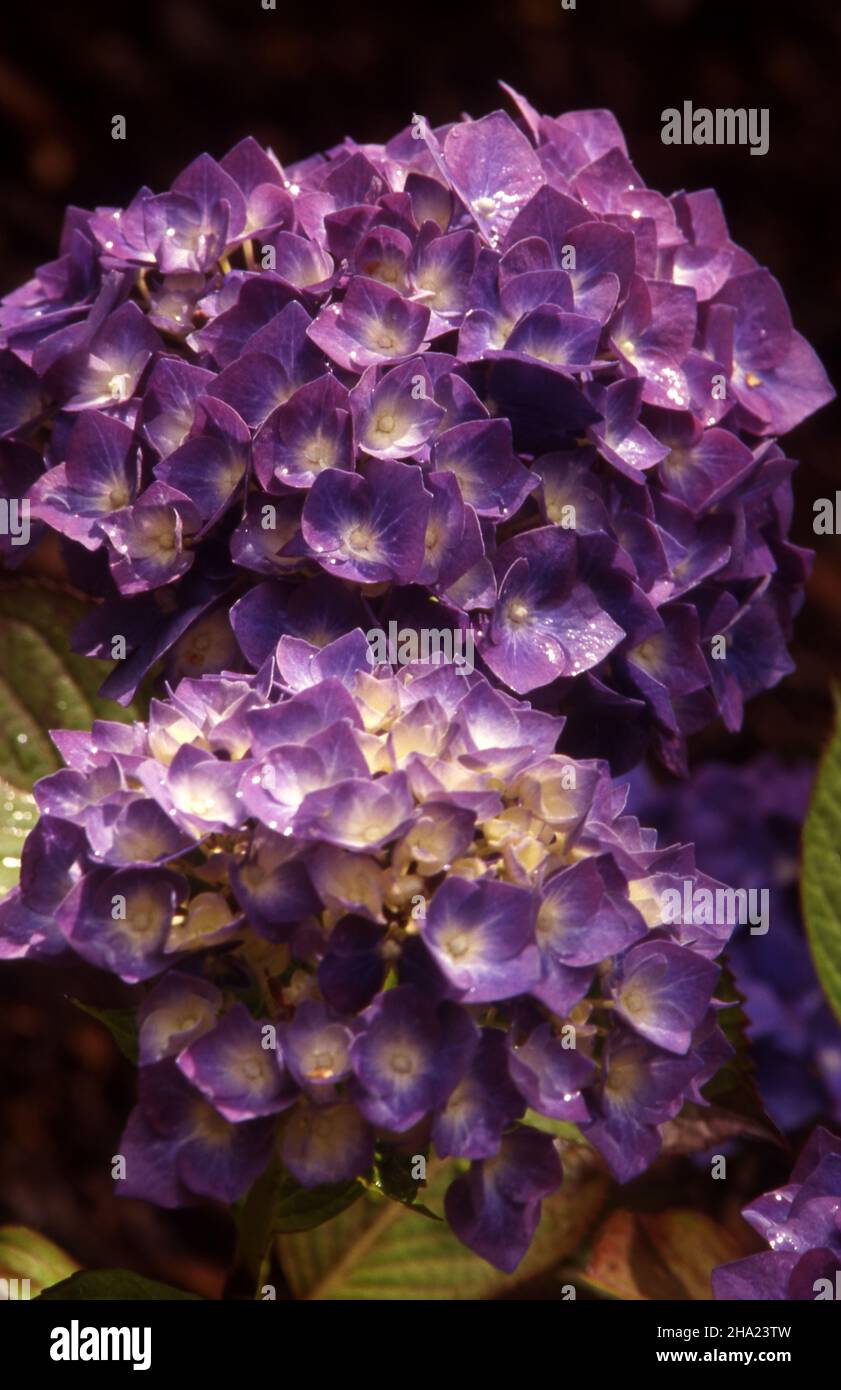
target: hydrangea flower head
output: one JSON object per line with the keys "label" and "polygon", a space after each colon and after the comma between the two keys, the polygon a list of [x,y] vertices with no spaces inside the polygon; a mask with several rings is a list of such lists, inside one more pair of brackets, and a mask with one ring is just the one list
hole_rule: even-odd
{"label": "hydrangea flower head", "polygon": [[508,1271],[520,1261],[538,1224],[541,1200],[563,1180],[558,1146],[528,1115],[579,1125],[621,1180],[642,1172],[660,1149],[660,1127],[697,1094],[728,1049],[715,1024],[716,957],[730,933],[726,925],[674,922],[659,888],[668,882],[704,886],[687,849],[665,849],[624,810],[625,792],[604,764],[556,752],[564,721],[493,688],[482,675],[446,663],[373,665],[364,633],[355,631],[321,648],[284,635],[259,673],[185,678],[132,727],[97,721],[90,734],[56,735],[69,765],[35,785],[41,818],[25,845],[21,884],[0,903],[2,955],[65,960],[72,952],[139,988],[140,1097],[122,1142],[128,1173],[120,1191],[168,1206],[241,1196],[274,1156],[300,1184],[309,1187],[366,1177],[382,1145],[463,1161],[445,1204],[455,1234],[481,1255]]}
{"label": "hydrangea flower head", "polygon": [[645,186],[614,117],[600,110],[546,118],[513,92],[515,109],[432,129],[420,116],[385,145],[344,143],[287,169],[249,137],[218,161],[202,154],[161,193],[143,187],[127,208],[69,209],[57,258],[0,304],[0,483],[11,496],[26,491],[37,536],[46,525],[63,536],[69,571],[106,601],[75,636],[80,651],[109,657],[116,634],[127,646],[106,693],[127,701],[145,672],[165,659],[168,677],[258,669],[282,634],[322,644],[354,629],[434,627],[471,635],[483,671],[504,688],[568,719],[569,751],[630,767],[647,747],[681,770],[685,737],[719,715],[738,728],[744,701],[790,670],[786,647],[808,560],[789,540],[791,463],[776,442],[833,394],[815,354],[794,328],[777,280],[731,240],[714,192],[662,194]]}

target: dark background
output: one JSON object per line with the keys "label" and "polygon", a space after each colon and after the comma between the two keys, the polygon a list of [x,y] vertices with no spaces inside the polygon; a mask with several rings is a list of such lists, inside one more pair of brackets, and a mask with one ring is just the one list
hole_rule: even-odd
{"label": "dark background", "polygon": [[[218,157],[249,132],[290,163],[351,135],[360,141],[384,141],[420,112],[434,124],[507,105],[495,82],[502,77],[547,113],[604,105],[615,112],[626,134],[630,155],[646,182],[664,193],[713,185],[721,195],[733,236],[781,279],[797,326],[817,348],[836,384],[841,378],[841,336],[837,329],[841,281],[837,214],[841,173],[841,9],[836,0],[579,0],[571,11],[558,0],[487,0],[442,6],[411,0],[372,5],[277,0],[276,11],[264,11],[259,0],[161,0],[131,5],[95,0],[60,5],[18,2],[0,45],[0,294],[16,286],[55,253],[64,205],[123,205],[144,182],[159,192],[202,149]],[[224,1219],[190,1212],[167,1215],[111,1197],[108,1163],[130,1102],[131,1074],[102,1029],[67,1005],[47,972],[23,966],[4,967],[0,1071],[7,1092],[5,1141],[0,1148],[0,1221],[23,1221],[47,1231],[87,1264],[124,1264],[204,1293],[217,1293],[230,1234]],[[838,539],[812,536],[813,501],[841,486],[837,455],[839,408],[833,405],[789,437],[788,451],[798,458],[796,540],[819,551],[794,646],[797,673],[750,705],[744,732],[735,738],[713,729],[695,743],[694,756],[741,758],[762,747],[814,758],[829,732],[831,681],[841,673],[841,576]],[[663,146],[659,113],[688,99],[698,106],[769,107],[770,151],[756,158],[744,147]],[[99,984],[87,975],[73,991],[94,1002]],[[113,115],[127,117],[127,140],[111,140]]]}

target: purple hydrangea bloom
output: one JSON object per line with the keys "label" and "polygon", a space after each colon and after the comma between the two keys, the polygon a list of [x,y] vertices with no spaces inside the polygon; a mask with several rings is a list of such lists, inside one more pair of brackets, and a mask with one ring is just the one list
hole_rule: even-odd
{"label": "purple hydrangea bloom", "polygon": [[539,1221],[540,1201],[561,1182],[555,1140],[531,1126],[528,1113],[580,1126],[621,1180],[641,1172],[661,1148],[660,1127],[693,1100],[728,1048],[714,1021],[715,959],[730,934],[726,923],[678,919],[667,910],[667,890],[708,885],[686,849],[666,850],[624,810],[626,791],[603,762],[577,761],[564,751],[564,721],[495,689],[477,671],[434,662],[371,665],[369,643],[358,629],[322,647],[283,634],[259,673],[185,677],[132,728],[97,720],[92,732],[55,735],[70,766],[41,780],[35,791],[43,816],[24,847],[21,885],[0,904],[0,953],[14,957],[71,951],[139,988],[140,1100],[124,1135],[130,1194],[167,1204],[239,1196],[275,1155],[304,1187],[369,1178],[377,1147],[397,1141],[471,1163],[446,1200],[453,1229],[470,1247],[505,1270],[519,1262]]}
{"label": "purple hydrangea bloom", "polygon": [[[68,209],[58,257],[0,303],[0,487],[5,498],[31,501],[34,544],[48,527],[62,535],[70,577],[105,601],[74,637],[79,651],[107,656],[118,633],[128,650],[104,689],[126,702],[150,668],[177,682],[187,654],[197,672],[258,669],[283,634],[322,644],[356,628],[434,629],[472,640],[483,670],[504,686],[568,717],[568,750],[581,758],[606,756],[619,773],[650,749],[673,770],[685,770],[685,737],[719,715],[738,728],[745,701],[790,670],[787,645],[809,558],[789,542],[792,465],[775,442],[833,395],[820,363],[793,325],[777,280],[731,240],[714,192],[661,194],[645,187],[614,118],[602,110],[547,118],[506,88],[516,108],[432,130],[422,118],[382,146],[350,140],[288,169],[249,138],[218,161],[203,153],[164,190],[141,189],[126,208]],[[15,565],[24,547],[3,545]]]}
{"label": "purple hydrangea bloom", "polygon": [[644,1171],[658,1154],[660,1147],[658,1127],[678,1114],[693,1079],[704,1071],[701,1054],[691,1052],[684,1056],[675,1055],[646,1042],[641,1036],[619,1027],[611,1035],[599,1085],[591,1105],[592,1121],[587,1133],[620,1181],[628,1181]]}
{"label": "purple hydrangea bloom", "polygon": [[491,1027],[482,1029],[468,1068],[435,1117],[432,1129],[432,1139],[437,1153],[443,1157],[450,1155],[473,1159],[484,1159],[499,1152],[503,1132],[522,1116],[526,1108],[526,1094],[522,1084],[515,1084],[513,1067],[506,1050],[506,1036],[501,1030]]}
{"label": "purple hydrangea bloom", "polygon": [[258,1119],[231,1125],[185,1081],[171,1059],[141,1068],[138,1105],[130,1117],[119,1144],[126,1164],[125,1178],[120,1185],[121,1195],[137,1197],[164,1207],[179,1207],[212,1197],[230,1204],[243,1194],[263,1171],[270,1159],[273,1135],[271,1121]]}
{"label": "purple hydrangea bloom", "polygon": [[770,1246],[769,1250],[717,1268],[712,1275],[713,1297],[718,1300],[817,1301],[837,1299],[841,1278],[841,1138],[820,1127],[813,1132],[792,1171],[789,1184],[759,1197],[742,1210],[744,1218]]}
{"label": "purple hydrangea bloom", "polygon": [[169,970],[145,998],[139,1012],[139,1053],[141,1065],[148,1065],[178,1054],[182,1048],[203,1034],[211,1030],[223,1005],[223,996],[215,986],[198,976],[190,976],[175,970]]}
{"label": "purple hydrangea bloom", "polygon": [[533,1109],[551,1118],[577,1122],[589,1120],[589,1114],[581,1089],[591,1081],[596,1068],[592,1060],[565,1046],[563,1041],[555,1036],[547,1023],[540,1022],[521,1040],[509,1040],[509,1069],[521,1093]]}
{"label": "purple hydrangea bloom", "polygon": [[446,878],[431,900],[423,938],[440,969],[466,1002],[488,1003],[527,993],[540,979],[540,960],[534,937],[535,900],[529,890],[509,884],[481,879],[475,883],[453,876]]}
{"label": "purple hydrangea bloom", "polygon": [[282,1134],[279,1153],[286,1168],[305,1188],[346,1181],[370,1169],[374,1156],[374,1133],[355,1104],[341,1100],[331,1104],[314,1104],[301,1097],[291,1114]]}
{"label": "purple hydrangea bloom", "polygon": [[285,1087],[277,1051],[263,1046],[264,1038],[260,1024],[250,1016],[244,1005],[236,1003],[215,1026],[179,1051],[177,1064],[181,1072],[213,1105],[226,1119],[236,1122],[276,1113],[293,1102],[296,1093],[290,1086]]}
{"label": "purple hydrangea bloom", "polygon": [[42,815],[24,843],[21,855],[20,883],[0,901],[0,960],[21,957],[59,956],[64,952],[67,944],[56,920],[57,910],[84,872],[83,864],[86,839],[83,831],[69,820]]}
{"label": "purple hydrangea bloom", "polygon": [[452,1228],[463,1243],[494,1265],[508,1272],[514,1269],[528,1248],[540,1220],[541,1200],[561,1185],[562,1177],[561,1162],[550,1137],[522,1127],[506,1136],[497,1154],[471,1163],[469,1174],[456,1179],[446,1194],[446,1216]]}
{"label": "purple hydrangea bloom", "polygon": [[95,867],[81,877],[56,909],[56,921],[66,940],[80,956],[130,982],[147,979],[159,974],[166,964],[165,950],[178,905],[185,899],[187,885],[183,875],[169,869],[130,868],[113,871],[104,867]]}
{"label": "purple hydrangea bloom", "polygon": [[351,1047],[353,1032],[339,1017],[333,1016],[323,1003],[305,999],[299,1006],[292,1021],[283,1032],[284,1060],[295,1080],[301,1088],[313,1087],[316,1094],[324,1086],[331,1087],[343,1081],[351,1072]]}
{"label": "purple hydrangea bloom", "polygon": [[[625,810],[627,790],[612,779],[651,750],[673,771],[685,771],[685,737],[718,716],[737,729],[745,702],[790,670],[787,644],[809,558],[789,542],[792,467],[776,441],[833,395],[819,362],[793,326],[778,283],[729,237],[716,196],[646,190],[609,112],[544,117],[511,91],[515,108],[432,131],[421,117],[385,145],[343,144],[289,169],[248,139],[219,161],[202,154],[161,193],[142,188],[126,209],[69,210],[58,260],[0,303],[0,490],[32,505],[33,539],[57,531],[70,578],[103,600],[74,636],[78,651],[108,657],[117,633],[128,648],[103,690],[127,701],[149,670],[159,679],[146,723],[55,735],[68,767],[38,784],[41,821],[25,846],[20,886],[0,902],[0,957],[78,955],[138,987],[140,1100],[126,1127],[127,1193],[169,1205],[240,1197],[273,1160],[304,1187],[370,1178],[377,1153],[393,1143],[471,1164],[448,1190],[445,1213],[460,1240],[504,1271],[517,1266],[561,1177],[558,1142],[529,1122],[577,1124],[623,1182],[657,1158],[662,1128],[692,1102],[729,1051],[716,1019],[717,958],[730,937],[730,921],[667,904],[721,886],[698,871],[687,844],[666,849]],[[790,1214],[810,1276],[834,1259],[835,1155],[823,1143],[819,1180],[806,1175]],[[766,997],[769,1035],[779,1001]]]}
{"label": "purple hydrangea bloom", "polygon": [[709,999],[718,977],[716,966],[685,947],[666,941],[651,941],[636,945],[624,957],[613,991],[617,1013],[634,1031],[668,1051],[684,1055],[690,1048],[695,1030],[705,1015]]}
{"label": "purple hydrangea bloom", "polygon": [[364,1026],[351,1046],[351,1059],[358,1084],[358,1107],[370,1122],[388,1131],[402,1132],[409,1129],[446,1098],[465,1071],[466,1062],[476,1044],[475,1030],[465,1012],[447,1001],[434,1007],[410,984],[383,992],[365,1013]]}

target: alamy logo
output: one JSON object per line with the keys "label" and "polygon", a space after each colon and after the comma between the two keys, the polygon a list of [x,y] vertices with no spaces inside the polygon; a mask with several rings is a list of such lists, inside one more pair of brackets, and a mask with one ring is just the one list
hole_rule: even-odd
{"label": "alamy logo", "polygon": [[30,503],[28,499],[0,498],[0,535],[8,536],[12,545],[25,545],[29,543],[31,531],[30,522]]}
{"label": "alamy logo", "polygon": [[79,1320],[73,1319],[69,1327],[61,1326],[52,1328],[50,1356],[54,1361],[131,1361],[135,1370],[148,1370],[151,1364],[151,1327],[106,1327],[80,1326]]}
{"label": "alamy logo", "polygon": [[816,1301],[841,1301],[841,1269],[836,1269],[834,1273],[834,1283],[831,1278],[823,1277],[816,1279],[813,1284],[813,1290]]}
{"label": "alamy logo", "polygon": [[694,109],[691,101],[684,101],[682,109],[668,108],[661,113],[662,128],[661,139],[664,144],[729,145],[735,144],[750,145],[750,155],[765,155],[769,148],[769,108],[700,108]]}
{"label": "alamy logo", "polygon": [[31,1298],[30,1283],[30,1278],[11,1278],[1,1277],[0,1282],[0,1301],[26,1301]]}
{"label": "alamy logo", "polygon": [[372,666],[387,664],[394,666],[421,663],[456,665],[461,675],[474,671],[475,659],[474,633],[472,629],[398,629],[398,622],[391,620],[386,631],[378,628],[370,629],[366,634],[369,647],[368,660]]}
{"label": "alamy logo", "polygon": [[751,935],[765,935],[769,928],[769,889],[718,888],[695,887],[693,880],[684,880],[681,888],[667,888],[658,896],[662,921],[667,924],[702,925],[750,925]]}

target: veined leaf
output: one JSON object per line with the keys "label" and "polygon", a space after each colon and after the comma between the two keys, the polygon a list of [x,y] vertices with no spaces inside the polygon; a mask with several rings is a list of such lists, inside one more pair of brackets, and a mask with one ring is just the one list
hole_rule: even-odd
{"label": "veined leaf", "polygon": [[123,707],[96,694],[113,663],[80,657],[69,650],[69,633],[89,607],[80,599],[27,578],[4,577],[0,579],[0,895],[18,883],[22,843],[38,818],[30,789],[36,780],[58,769],[63,763],[49,736],[50,728],[89,729],[94,719],[103,718],[125,722],[139,717],[139,706]]}
{"label": "veined leaf", "polygon": [[302,1187],[276,1163],[272,1163],[255,1183],[237,1208],[237,1245],[229,1283],[249,1296],[267,1282],[271,1242],[275,1235],[284,1232],[303,1232],[337,1217],[360,1200],[365,1189],[357,1180],[307,1189]]}
{"label": "veined leaf", "polygon": [[287,1174],[280,1179],[275,1198],[271,1228],[274,1233],[307,1231],[340,1214],[359,1200],[362,1194],[361,1184],[357,1180],[305,1189]]}
{"label": "veined leaf", "polygon": [[836,696],[836,728],[819,767],[805,824],[803,842],[803,866],[801,887],[804,917],[810,946],[816,969],[827,998],[837,1017],[841,1020],[841,720],[838,716],[841,706]]}
{"label": "veined leaf", "polygon": [[[447,1300],[486,1299],[502,1296],[545,1274],[575,1249],[590,1228],[605,1202],[610,1182],[600,1168],[571,1159],[562,1189],[544,1202],[541,1224],[530,1250],[514,1274],[504,1275],[466,1249],[443,1222],[419,1221],[415,1213],[395,1202],[385,1202],[371,1194],[337,1219],[307,1233],[282,1237],[277,1243],[277,1253],[286,1278],[295,1297],[317,1300]],[[438,1169],[424,1195],[432,1210],[440,1213],[444,1192],[457,1171],[450,1162]]]}
{"label": "veined leaf", "polygon": [[39,1295],[39,1300],[70,1300],[165,1301],[184,1300],[199,1301],[199,1296],[144,1277],[133,1272],[119,1269],[81,1271],[48,1288]]}
{"label": "veined leaf", "polygon": [[664,1301],[709,1300],[711,1296],[710,1278],[713,1269],[723,1263],[739,1258],[747,1252],[732,1234],[704,1213],[690,1209],[674,1208],[660,1213],[647,1213],[618,1210],[612,1212],[595,1237],[591,1257],[583,1276],[586,1285],[599,1293],[626,1301]]}
{"label": "veined leaf", "polygon": [[95,717],[124,721],[137,717],[137,711],[100,698],[96,692],[113,664],[76,655],[69,648],[69,632],[90,607],[74,596],[24,577],[0,578],[0,776],[13,786],[27,791],[35,780],[61,766],[61,760],[47,735],[50,728],[89,729]]}
{"label": "veined leaf", "polygon": [[0,777],[0,896],[17,884],[19,878],[21,857],[24,840],[36,822],[38,814],[34,798],[30,793],[18,789]]}
{"label": "veined leaf", "polygon": [[7,1226],[0,1229],[0,1279],[29,1280],[29,1297],[35,1298],[46,1288],[68,1278],[79,1269],[79,1265],[53,1242],[39,1233],[23,1226]]}

